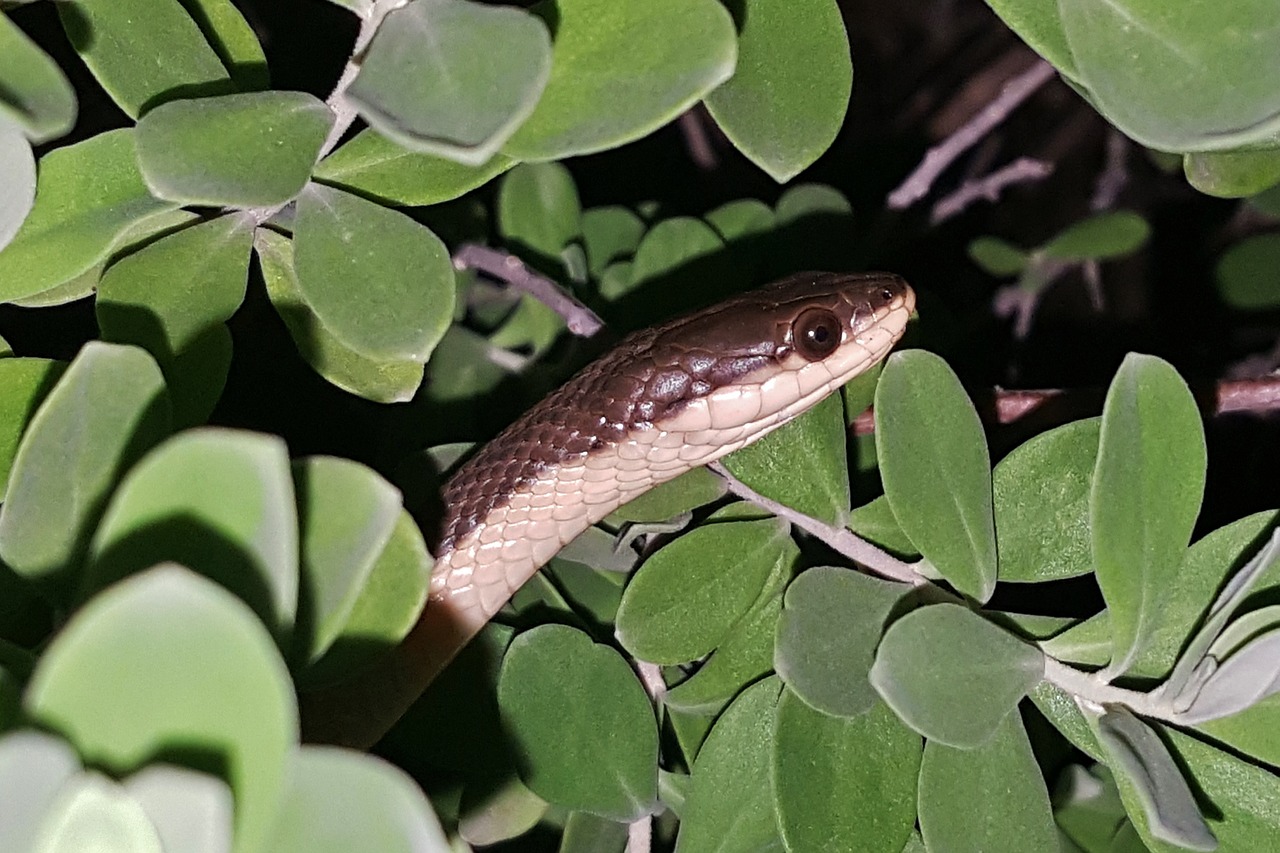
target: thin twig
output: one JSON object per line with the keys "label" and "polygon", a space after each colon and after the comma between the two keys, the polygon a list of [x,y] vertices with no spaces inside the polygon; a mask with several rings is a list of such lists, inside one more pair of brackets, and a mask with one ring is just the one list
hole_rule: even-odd
{"label": "thin twig", "polygon": [[939,175],[962,153],[978,142],[993,128],[1005,120],[1016,107],[1053,76],[1054,68],[1043,60],[1039,60],[1029,69],[1006,83],[999,96],[990,102],[976,115],[940,144],[930,149],[917,169],[896,189],[888,197],[888,206],[892,209],[904,209],[926,195]]}
{"label": "thin twig", "polygon": [[649,853],[652,845],[652,817],[647,815],[629,824],[628,829],[628,841],[625,853]]}
{"label": "thin twig", "polygon": [[712,145],[707,129],[704,113],[696,107],[682,114],[678,120],[678,127],[684,139],[686,148],[693,163],[705,171],[713,171],[718,165],[718,158]]}
{"label": "thin twig", "polygon": [[726,481],[730,492],[771,513],[813,536],[841,554],[886,578],[917,586],[927,583],[927,579],[910,564],[900,560],[859,537],[847,528],[834,526],[808,516],[758,493],[739,480],[720,463],[712,463],[709,468]]}
{"label": "thin twig", "polygon": [[1096,183],[1093,195],[1090,201],[1090,209],[1094,211],[1110,210],[1128,181],[1129,176],[1127,166],[1128,155],[1131,146],[1128,139],[1116,129],[1110,128],[1106,139],[1104,168]]}
{"label": "thin twig", "polygon": [[519,258],[509,253],[477,244],[469,243],[459,246],[453,257],[454,268],[478,270],[536,298],[563,318],[570,332],[581,337],[592,337],[604,327],[604,321],[590,309],[561,288],[553,281],[532,270]]}
{"label": "thin twig", "polygon": [[1027,157],[1020,158],[982,177],[965,181],[959,188],[936,203],[932,210],[930,220],[932,225],[937,225],[959,214],[975,201],[983,199],[993,202],[998,200],[1000,193],[1009,186],[1043,180],[1053,172],[1053,164]]}

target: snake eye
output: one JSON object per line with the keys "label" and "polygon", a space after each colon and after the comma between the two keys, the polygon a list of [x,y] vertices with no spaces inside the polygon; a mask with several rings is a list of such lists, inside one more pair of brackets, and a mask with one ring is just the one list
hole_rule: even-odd
{"label": "snake eye", "polygon": [[840,319],[834,312],[823,308],[810,308],[802,312],[793,324],[792,337],[795,350],[807,360],[813,362],[822,360],[835,351],[841,342],[842,330]]}

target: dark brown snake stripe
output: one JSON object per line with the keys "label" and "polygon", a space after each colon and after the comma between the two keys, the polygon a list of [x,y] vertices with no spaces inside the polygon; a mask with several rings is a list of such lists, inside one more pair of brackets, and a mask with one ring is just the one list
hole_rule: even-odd
{"label": "dark brown snake stripe", "polygon": [[304,722],[311,739],[365,746],[379,738],[466,642],[501,608],[512,593],[572,538],[642,492],[753,441],[791,419],[881,359],[901,335],[914,305],[914,294],[902,279],[889,274],[803,273],[630,336],[530,409],[456,471],[443,490],[446,509],[429,603],[407,639],[353,682],[304,697]]}

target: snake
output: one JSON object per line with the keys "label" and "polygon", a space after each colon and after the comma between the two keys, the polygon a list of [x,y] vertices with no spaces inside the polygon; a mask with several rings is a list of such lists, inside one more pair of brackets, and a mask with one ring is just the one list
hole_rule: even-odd
{"label": "snake", "polygon": [[306,739],[367,748],[388,730],[465,645],[500,611],[513,594],[570,541],[632,499],[698,466],[706,465],[773,432],[884,359],[904,332],[915,305],[915,292],[902,278],[890,273],[808,273],[797,274],[627,337],[536,404],[462,464],[442,487],[445,510],[425,607],[403,640],[353,679],[301,696]]}

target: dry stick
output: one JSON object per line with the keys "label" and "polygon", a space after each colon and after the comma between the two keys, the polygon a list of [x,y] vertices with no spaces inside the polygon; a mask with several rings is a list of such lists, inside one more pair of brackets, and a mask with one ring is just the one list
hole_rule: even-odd
{"label": "dry stick", "polygon": [[711,142],[704,119],[705,113],[699,112],[697,108],[686,111],[679,117],[678,124],[691,160],[703,171],[713,171],[718,165],[718,158]]}
{"label": "dry stick", "polygon": [[1043,180],[1053,172],[1053,164],[1027,157],[1020,158],[982,177],[965,181],[958,189],[936,203],[931,213],[930,222],[935,226],[959,214],[974,202],[983,199],[994,202],[1006,187]]}
{"label": "dry stick", "polygon": [[562,289],[553,281],[533,271],[519,258],[503,251],[468,242],[460,246],[453,255],[454,268],[478,270],[536,298],[565,319],[569,332],[582,337],[592,337],[604,327],[604,321],[586,306]]}
{"label": "dry stick", "polygon": [[1108,131],[1106,142],[1104,168],[1097,181],[1090,203],[1090,209],[1094,211],[1108,210],[1113,207],[1120,193],[1128,182],[1129,177],[1127,163],[1130,146],[1129,140],[1119,131],[1113,128]]}
{"label": "dry stick", "polygon": [[993,128],[1005,120],[1010,113],[1037,89],[1053,76],[1055,70],[1047,62],[1040,60],[1026,71],[1009,81],[1002,89],[1000,95],[990,102],[973,118],[940,144],[928,151],[919,167],[896,189],[888,197],[887,202],[890,209],[906,208],[927,194],[936,178],[962,153],[978,142]]}

